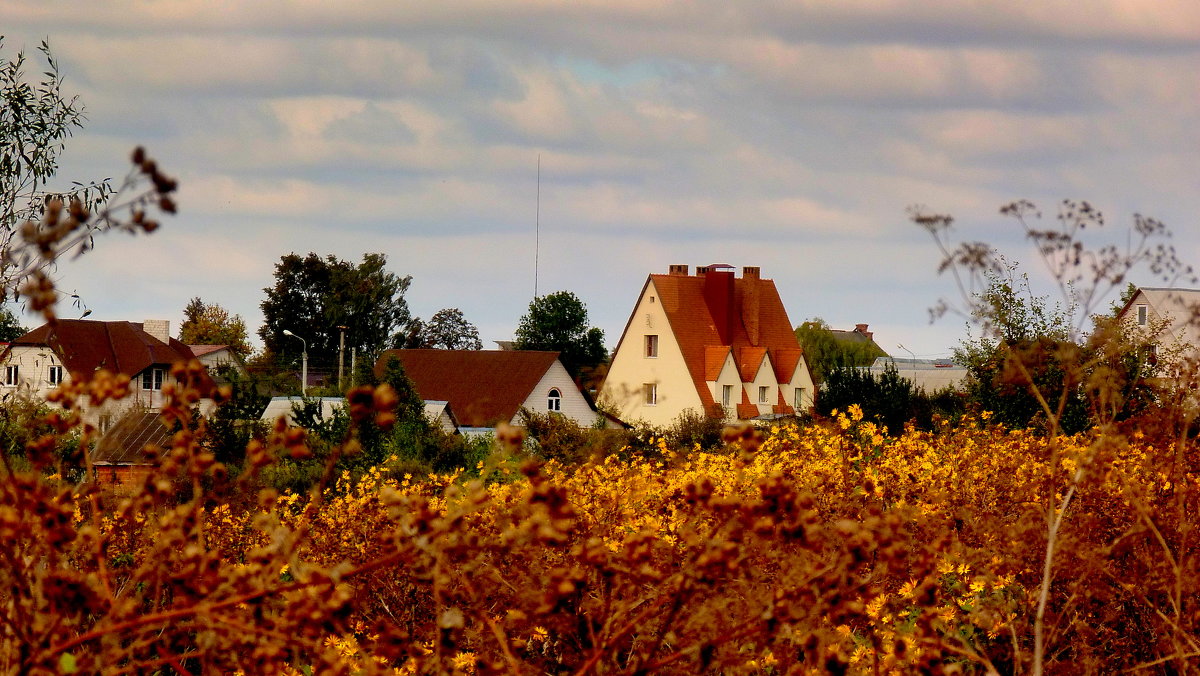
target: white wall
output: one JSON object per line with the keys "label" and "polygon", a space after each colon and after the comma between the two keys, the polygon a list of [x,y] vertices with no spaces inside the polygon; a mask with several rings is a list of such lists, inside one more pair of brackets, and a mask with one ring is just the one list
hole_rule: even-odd
{"label": "white wall", "polygon": [[[701,399],[662,307],[658,292],[651,279],[636,304],[628,326],[611,364],[600,395],[603,405],[613,407],[624,422],[631,423],[644,422],[654,425],[668,425],[687,409],[702,410]],[[658,357],[645,357],[646,335],[658,335]],[[648,383],[657,384],[657,402],[653,405],[646,405],[642,386]]]}

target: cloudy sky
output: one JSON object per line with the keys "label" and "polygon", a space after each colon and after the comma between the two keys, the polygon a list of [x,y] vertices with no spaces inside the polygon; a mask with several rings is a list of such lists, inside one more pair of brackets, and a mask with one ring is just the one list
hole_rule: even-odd
{"label": "cloudy sky", "polygon": [[906,220],[911,204],[956,216],[962,238],[997,241],[1033,271],[1036,261],[998,207],[1019,197],[1035,201],[1050,216],[1061,198],[1090,199],[1118,233],[1140,212],[1168,223],[1182,255],[1200,262],[1200,4],[1192,0],[1001,1],[907,0],[680,1],[274,2],[265,0],[91,1],[0,0],[6,58],[49,37],[71,91],[86,104],[88,121],[63,158],[63,180],[120,175],[130,148],[142,143],[181,182],[179,215],[150,237],[107,236],[94,253],[59,270],[61,286],[82,294],[96,319],[169,318],[176,332],[187,300],[196,295],[241,314],[256,332],[261,300],[281,254],[314,252],[358,260],[364,252],[384,252],[392,271],[414,277],[407,301],[418,317],[458,306],[486,341],[510,338],[534,291],[535,221],[540,222],[537,290],[574,290],[614,346],[647,274],[674,263],[756,265],[777,283],[793,323],[820,316],[839,329],[868,322],[881,346],[899,356],[945,356],[965,333],[961,319],[929,323],[927,309],[954,287],[935,273],[938,255],[928,236]]}

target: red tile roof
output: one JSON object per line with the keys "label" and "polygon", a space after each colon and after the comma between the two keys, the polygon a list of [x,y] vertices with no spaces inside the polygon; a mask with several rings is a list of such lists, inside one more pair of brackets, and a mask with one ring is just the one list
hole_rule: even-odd
{"label": "red tile roof", "polygon": [[538,383],[558,358],[558,353],[546,351],[413,349],[385,351],[376,363],[375,370],[377,376],[381,376],[388,359],[398,357],[423,400],[448,401],[460,424],[469,427],[490,427],[501,421],[510,421]]}
{"label": "red tile roof", "polygon": [[97,369],[104,368],[112,372],[135,376],[154,364],[168,366],[180,361],[188,361],[194,357],[190,348],[172,337],[166,343],[144,331],[141,323],[122,321],[103,321],[60,319],[30,331],[12,342],[10,346],[44,346],[54,351],[74,378],[88,380]]}
{"label": "red tile roof", "polygon": [[653,283],[705,409],[715,403],[705,381],[714,380],[720,369],[717,356],[732,348],[744,381],[749,381],[761,362],[762,353],[769,356],[779,382],[789,382],[802,352],[773,280],[760,278],[755,274],[737,278],[724,264],[708,266],[708,271],[694,275],[678,274],[650,274],[647,284]]}
{"label": "red tile roof", "polygon": [[188,345],[192,353],[197,357],[198,357],[225,349],[230,346],[226,345],[221,345]]}

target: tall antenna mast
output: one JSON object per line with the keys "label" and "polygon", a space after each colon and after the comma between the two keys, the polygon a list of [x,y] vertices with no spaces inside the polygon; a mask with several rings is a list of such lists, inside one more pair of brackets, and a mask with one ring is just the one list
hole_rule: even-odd
{"label": "tall antenna mast", "polygon": [[540,153],[537,154],[537,186],[535,216],[535,263],[534,298],[538,298],[538,271],[540,240]]}

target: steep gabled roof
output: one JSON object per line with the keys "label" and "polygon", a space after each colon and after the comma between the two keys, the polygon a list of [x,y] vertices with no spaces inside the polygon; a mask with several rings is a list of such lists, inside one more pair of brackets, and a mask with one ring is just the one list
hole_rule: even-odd
{"label": "steep gabled roof", "polygon": [[751,347],[745,347],[738,351],[737,364],[740,377],[743,382],[750,382],[754,381],[762,364],[764,358],[767,354],[766,348],[762,347],[753,346]]}
{"label": "steep gabled roof", "polygon": [[422,399],[448,401],[460,425],[467,427],[490,427],[498,422],[511,420],[538,383],[558,358],[559,353],[546,351],[413,349],[385,351],[375,365],[376,375],[381,376],[388,360],[393,357],[398,358]]}
{"label": "steep gabled roof", "polygon": [[737,278],[722,266],[709,266],[708,271],[694,275],[680,274],[651,274],[647,284],[653,284],[703,404],[706,408],[715,403],[707,384],[719,351],[732,349],[742,372],[748,367],[756,371],[764,353],[769,356],[776,373],[787,371],[786,377],[779,378],[779,382],[789,382],[802,351],[773,280],[759,278],[757,272]]}
{"label": "steep gabled roof", "polygon": [[12,341],[11,346],[45,347],[55,352],[72,376],[86,381],[98,369],[102,368],[133,377],[153,365],[168,365],[192,359],[194,355],[186,345],[172,338],[164,342],[144,331],[141,323],[122,321],[103,321],[61,319],[43,325]]}

